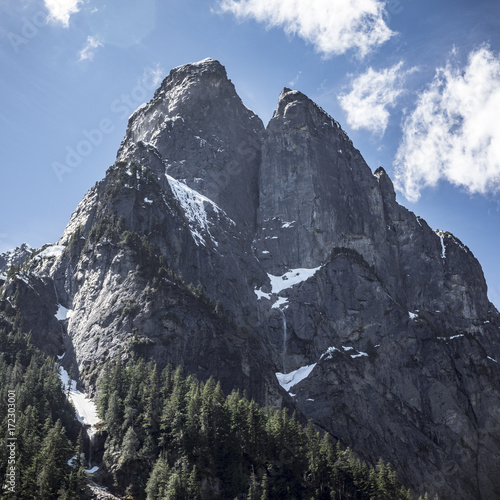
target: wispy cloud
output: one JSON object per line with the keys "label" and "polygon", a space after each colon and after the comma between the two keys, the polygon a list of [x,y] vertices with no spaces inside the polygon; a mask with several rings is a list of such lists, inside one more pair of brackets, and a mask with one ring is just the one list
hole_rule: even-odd
{"label": "wispy cloud", "polygon": [[94,56],[98,48],[104,46],[97,37],[92,36],[88,36],[86,42],[84,46],[79,53],[80,57],[80,61],[88,60],[93,61]]}
{"label": "wispy cloud", "polygon": [[71,15],[77,13],[79,10],[79,6],[82,2],[82,0],[44,0],[45,7],[48,9],[49,13],[48,20],[61,23],[65,27],[69,27],[69,20]]}
{"label": "wispy cloud", "polygon": [[428,186],[434,186],[442,179],[465,188],[471,193],[493,193],[500,190],[500,129],[497,124],[500,113],[500,58],[486,46],[471,52],[465,67],[449,61],[444,68],[439,68],[431,84],[419,95],[416,107],[403,123],[403,137],[395,158],[396,185],[411,202],[419,199],[421,190]]}
{"label": "wispy cloud", "polygon": [[265,23],[269,27],[282,27],[286,33],[297,35],[313,45],[317,51],[327,57],[342,54],[354,49],[360,58],[365,56],[375,48],[386,42],[394,34],[387,25],[384,19],[386,1],[378,0],[312,0],[305,2],[301,0],[220,0],[220,6],[223,12],[230,12],[240,19],[254,18],[259,22]]}
{"label": "wispy cloud", "polygon": [[298,71],[298,72],[294,79],[289,82],[288,85],[293,88],[297,83],[301,76],[302,72],[303,71]]}
{"label": "wispy cloud", "polygon": [[407,75],[417,69],[404,70],[402,61],[390,68],[377,71],[370,68],[363,74],[352,80],[350,93],[338,95],[338,98],[341,106],[346,113],[348,124],[354,129],[364,128],[378,134],[383,135],[387,127],[390,115],[389,109],[395,106],[399,97],[404,91],[404,84]]}

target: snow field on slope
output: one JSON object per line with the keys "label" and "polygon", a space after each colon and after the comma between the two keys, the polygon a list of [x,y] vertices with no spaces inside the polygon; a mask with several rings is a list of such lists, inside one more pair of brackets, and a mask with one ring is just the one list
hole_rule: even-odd
{"label": "snow field on slope", "polygon": [[73,310],[68,309],[63,306],[59,304],[58,306],[58,310],[55,315],[58,320],[65,320],[70,318],[73,312]]}
{"label": "snow field on slope", "polygon": [[[314,268],[302,268],[292,269],[280,276],[276,276],[268,273],[267,275],[270,281],[271,287],[271,293],[264,292],[260,289],[255,288],[254,292],[257,296],[258,300],[265,298],[271,301],[271,294],[278,294],[283,291],[303,282],[314,276],[317,271],[321,269],[322,266]],[[272,307],[275,308],[279,307],[287,302],[287,299],[283,298],[279,298],[278,303],[274,303]]]}
{"label": "snow field on slope", "polygon": [[92,427],[99,423],[100,419],[97,412],[97,406],[87,395],[76,389],[76,382],[70,378],[66,370],[60,365],[59,372],[59,376],[63,384],[65,390],[71,382],[71,386],[68,397],[75,408],[77,414],[78,420],[84,424]]}
{"label": "snow field on slope", "polygon": [[282,291],[292,287],[307,280],[313,276],[317,271],[321,269],[321,266],[314,268],[310,269],[306,268],[302,268],[292,269],[287,272],[281,276],[277,276],[267,273],[271,283],[272,293],[278,294]]}
{"label": "snow field on slope", "polygon": [[[317,364],[316,362],[312,364],[303,366],[286,374],[279,372],[275,373],[279,383],[289,394],[291,389],[300,382],[309,376]],[[326,360],[332,359],[332,356],[335,351],[349,353],[349,356],[353,359],[364,357],[368,357],[367,353],[357,350],[351,346],[342,346],[343,351],[335,347],[330,347],[320,356],[319,360],[325,359]],[[350,351],[354,351],[358,354],[351,354]]]}
{"label": "snow field on slope", "polygon": [[288,392],[291,388],[309,376],[312,371],[317,363],[312,363],[314,364],[304,366],[286,374],[279,372],[276,373],[276,376],[280,385]]}
{"label": "snow field on slope", "polygon": [[216,247],[218,244],[210,233],[210,222],[205,207],[205,203],[209,203],[217,214],[222,214],[234,224],[234,223],[221,208],[211,200],[194,190],[190,188],[185,184],[166,174],[166,175],[175,197],[179,202],[190,224],[189,224],[191,233],[197,245],[201,244],[206,246],[206,242],[200,231],[201,230],[208,234]]}

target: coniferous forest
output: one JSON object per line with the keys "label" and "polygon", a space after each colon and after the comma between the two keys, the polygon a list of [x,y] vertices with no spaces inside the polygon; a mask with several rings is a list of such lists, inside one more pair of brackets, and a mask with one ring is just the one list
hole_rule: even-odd
{"label": "coniferous forest", "polygon": [[[280,410],[260,407],[237,391],[225,396],[216,380],[201,382],[192,375],[184,375],[182,368],[167,367],[160,373],[155,364],[134,357],[125,362],[117,361],[105,364],[99,383],[98,410],[102,420],[100,431],[100,470],[95,480],[105,485],[120,498],[194,500],[218,498],[258,500],[277,499],[412,499],[411,493],[402,486],[390,465],[380,461],[374,468],[364,464],[349,450],[334,444],[328,434],[321,434],[310,424],[304,427],[296,416]],[[0,498],[33,499],[72,499],[87,498],[85,483],[91,479],[85,472],[86,459],[83,433],[58,375],[59,364],[31,345],[29,338],[4,321],[0,327],[0,393],[3,402],[8,401],[9,391],[14,391],[16,411],[16,492],[1,489]],[[0,474],[4,485],[8,484],[8,446],[0,447]],[[7,404],[0,406],[0,421],[4,435],[8,428],[9,413]]]}
{"label": "coniferous forest", "polygon": [[120,490],[133,498],[194,500],[208,498],[261,500],[272,499],[410,499],[412,495],[400,485],[392,468],[381,462],[375,467],[369,467],[355,458],[351,451],[335,446],[327,434],[322,435],[310,424],[304,428],[295,416],[283,411],[261,407],[235,391],[226,397],[213,378],[202,384],[192,375],[185,377],[181,368],[173,369],[169,367],[159,374],[155,365],[141,360],[136,362],[108,364],[101,382],[98,408],[105,421],[104,430],[107,434],[103,462]]}
{"label": "coniferous forest", "polygon": [[[83,450],[83,438],[80,425],[76,418],[74,409],[67,399],[58,374],[58,363],[50,359],[32,346],[28,338],[18,331],[7,333],[5,326],[0,324],[0,401],[0,422],[2,433],[2,445],[0,449],[0,476],[2,483],[0,491],[0,498],[25,499],[67,499],[82,498],[84,484],[86,480],[84,473],[84,465],[81,459],[75,460],[72,468],[67,464],[73,456],[81,457]],[[15,394],[14,403],[15,413],[9,412],[9,394]],[[14,493],[7,488],[11,480],[15,483]],[[8,440],[9,429],[13,430],[13,440]],[[13,476],[10,469],[11,465],[15,467]]]}

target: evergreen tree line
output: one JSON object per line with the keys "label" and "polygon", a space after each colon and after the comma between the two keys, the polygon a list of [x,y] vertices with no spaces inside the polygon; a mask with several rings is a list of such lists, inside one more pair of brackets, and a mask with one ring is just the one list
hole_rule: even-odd
{"label": "evergreen tree line", "polygon": [[197,500],[217,498],[254,500],[291,499],[323,500],[344,499],[413,499],[411,493],[400,484],[392,467],[380,461],[376,467],[369,466],[355,457],[351,450],[333,444],[328,434],[321,435],[310,422],[305,428],[297,418],[286,411],[260,407],[237,391],[224,395],[219,384],[212,379],[202,384],[194,375],[184,376],[182,368],[166,367],[160,374],[154,362],[146,363],[142,358],[123,363],[118,360],[106,365],[99,386],[98,411],[104,422],[103,429],[107,435],[104,448],[103,464],[116,489],[130,498]]}
{"label": "evergreen tree line", "polygon": [[[0,425],[1,435],[0,458],[0,498],[30,500],[34,499],[49,500],[53,499],[64,500],[80,498],[85,481],[83,464],[81,462],[82,438],[78,436],[79,425],[76,419],[74,409],[67,399],[58,374],[59,364],[32,346],[29,337],[12,328],[12,324],[2,317],[0,323]],[[74,456],[78,456],[73,468],[67,462]],[[15,469],[12,475],[12,465]]]}
{"label": "evergreen tree line", "polygon": [[[153,362],[146,363],[142,358],[133,358],[124,363],[118,359],[105,365],[99,383],[98,409],[103,422],[101,431],[105,440],[103,462],[104,473],[120,494],[132,499],[148,499],[202,500],[214,498],[255,500],[278,499],[411,499],[413,495],[400,484],[392,467],[380,461],[376,467],[371,467],[357,459],[352,452],[332,443],[328,434],[320,435],[311,424],[304,427],[295,416],[279,410],[260,407],[236,390],[226,396],[213,378],[203,383],[191,375],[186,377],[181,368],[166,367],[161,373]],[[28,337],[16,328],[18,310],[2,298],[0,306],[0,499],[19,499],[64,500],[85,498],[84,488],[87,480],[84,470],[82,431],[58,375],[59,363],[35,348]],[[10,449],[6,446],[11,415],[7,402],[15,394],[15,487],[13,492],[5,488],[12,477],[9,473]]]}

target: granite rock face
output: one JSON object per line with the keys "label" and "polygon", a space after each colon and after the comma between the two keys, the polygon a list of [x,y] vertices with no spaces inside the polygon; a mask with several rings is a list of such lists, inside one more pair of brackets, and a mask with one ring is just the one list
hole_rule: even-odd
{"label": "granite rock face", "polygon": [[255,215],[257,207],[257,187],[260,159],[260,138],[264,130],[263,122],[242,103],[224,68],[218,61],[207,59],[200,62],[175,68],[163,82],[151,101],[145,106],[138,109],[130,118],[126,135],[118,153],[118,160],[126,158],[130,148],[141,141],[156,147],[166,167],[167,173],[177,179],[182,179],[189,187],[206,196],[223,209],[237,223],[241,232],[253,233],[255,229]]}
{"label": "granite rock face", "polygon": [[[300,92],[284,89],[266,130],[259,118],[244,106],[219,62],[209,59],[172,70],[150,102],[133,113],[115,163],[78,205],[60,241],[27,259],[24,279],[35,285],[51,319],[59,306],[68,311],[64,320],[42,322],[38,336],[51,339],[50,354],[60,353],[63,336],[66,364],[73,364],[88,390],[93,393],[101,362],[120,355],[125,358],[135,352],[163,364],[180,364],[205,379],[212,375],[221,380],[226,391],[238,386],[262,403],[291,406],[372,464],[381,459],[392,462],[406,486],[439,494],[442,499],[500,499],[500,376],[499,313],[489,301],[481,267],[468,248],[450,233],[432,230],[426,222],[397,203],[391,180],[382,167],[373,172],[337,122]],[[18,275],[2,282],[3,304],[17,287],[29,286]],[[31,314],[28,298],[20,308]]]}

